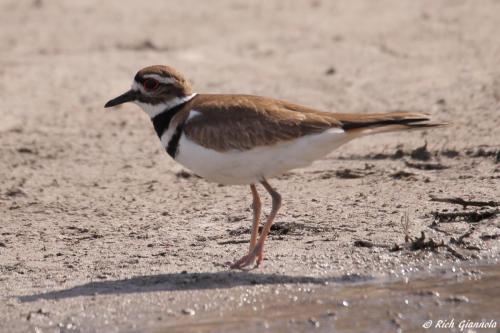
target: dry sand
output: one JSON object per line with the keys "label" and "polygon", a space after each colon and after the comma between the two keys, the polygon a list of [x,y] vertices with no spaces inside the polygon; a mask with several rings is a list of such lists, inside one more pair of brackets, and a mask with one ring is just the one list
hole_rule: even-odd
{"label": "dry sand", "polygon": [[[349,284],[381,276],[400,277],[413,272],[436,272],[433,267],[453,267],[499,258],[499,219],[494,206],[464,208],[454,204],[430,201],[430,195],[498,202],[500,178],[500,33],[500,1],[388,1],[161,1],[26,1],[2,0],[0,10],[0,332],[119,331],[171,325],[193,309],[192,323],[202,314],[236,307],[251,295],[258,299],[278,288],[298,288],[327,281]],[[271,96],[326,110],[361,113],[406,110],[431,112],[436,120],[450,122],[450,127],[431,131],[382,135],[353,141],[307,169],[293,171],[270,182],[283,194],[284,204],[266,248],[264,266],[251,272],[231,272],[223,265],[245,253],[251,224],[250,188],[212,185],[186,172],[163,152],[146,115],[132,104],[116,110],[103,110],[103,103],[127,89],[136,70],[150,64],[170,64],[190,78],[197,92],[247,93]],[[434,212],[489,211],[491,216],[474,223],[461,221],[435,223]],[[401,219],[407,212],[409,219],[408,235],[418,249],[407,249]],[[425,154],[410,154],[427,142]],[[264,196],[265,213],[271,201]],[[417,242],[422,230],[428,238]]]}

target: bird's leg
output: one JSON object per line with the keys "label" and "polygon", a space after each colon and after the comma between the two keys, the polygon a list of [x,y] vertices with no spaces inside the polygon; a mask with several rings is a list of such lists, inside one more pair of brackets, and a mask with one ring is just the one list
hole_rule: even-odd
{"label": "bird's leg", "polygon": [[[238,268],[251,257],[252,252],[257,242],[258,231],[259,227],[261,211],[261,202],[255,184],[251,184],[250,186],[252,194],[253,200],[252,204],[253,210],[253,224],[251,234],[250,245],[248,254],[243,257],[239,260],[235,262],[231,265],[231,268]],[[254,259],[248,264],[248,266],[252,264]]]}
{"label": "bird's leg", "polygon": [[249,254],[245,256],[233,264],[230,268],[237,268],[241,269],[250,265],[257,259],[256,266],[257,268],[263,260],[263,255],[264,243],[269,233],[272,224],[276,216],[278,211],[281,206],[281,195],[273,189],[267,181],[263,180],[261,183],[270,194],[272,198],[272,207],[271,212],[268,217],[258,241]]}
{"label": "bird's leg", "polygon": [[252,204],[253,212],[253,223],[250,242],[249,253],[251,253],[257,242],[258,230],[260,221],[261,211],[261,203],[259,195],[256,188],[255,184],[251,184],[250,186],[252,194],[253,200]]}
{"label": "bird's leg", "polygon": [[272,198],[272,207],[271,212],[263,228],[262,232],[256,245],[253,251],[254,255],[256,255],[257,259],[256,266],[259,266],[263,259],[263,255],[264,243],[270,231],[273,222],[281,206],[282,201],[281,196],[278,192],[274,190],[268,182],[264,179],[261,183],[269,193]]}

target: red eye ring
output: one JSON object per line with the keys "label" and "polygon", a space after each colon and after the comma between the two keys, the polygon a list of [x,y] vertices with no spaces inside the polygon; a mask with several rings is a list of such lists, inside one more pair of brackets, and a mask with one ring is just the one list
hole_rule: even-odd
{"label": "red eye ring", "polygon": [[154,79],[149,78],[145,80],[144,79],[143,86],[146,91],[152,91],[156,90],[159,86],[160,85],[158,81]]}

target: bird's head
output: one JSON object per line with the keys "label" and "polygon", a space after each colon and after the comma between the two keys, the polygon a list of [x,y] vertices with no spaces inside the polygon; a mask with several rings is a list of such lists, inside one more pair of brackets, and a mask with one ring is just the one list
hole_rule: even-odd
{"label": "bird's head", "polygon": [[105,108],[116,106],[128,102],[133,102],[139,106],[152,118],[163,111],[181,103],[193,96],[191,85],[186,79],[173,68],[166,66],[157,65],[147,67],[140,70],[135,76],[130,90],[111,100],[105,104]]}

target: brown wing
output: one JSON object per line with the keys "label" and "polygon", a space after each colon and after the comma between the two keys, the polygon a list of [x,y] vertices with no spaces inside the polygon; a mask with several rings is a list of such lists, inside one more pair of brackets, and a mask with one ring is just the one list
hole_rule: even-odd
{"label": "brown wing", "polygon": [[191,106],[193,110],[197,111],[201,114],[190,119],[184,126],[184,132],[187,137],[205,147],[219,151],[224,151],[233,149],[242,150],[247,150],[255,147],[275,144],[281,141],[291,140],[305,135],[322,132],[333,127],[340,127],[340,122],[330,113],[318,111],[290,103],[256,96],[238,95],[197,95]]}

